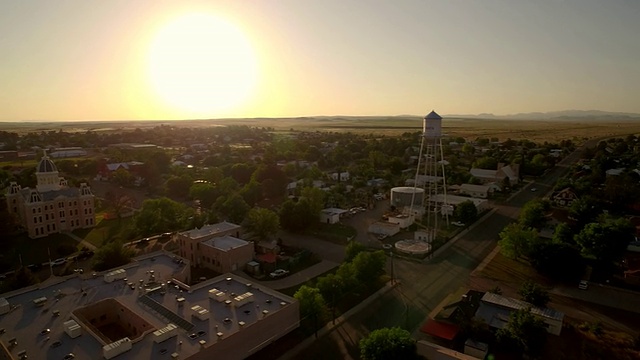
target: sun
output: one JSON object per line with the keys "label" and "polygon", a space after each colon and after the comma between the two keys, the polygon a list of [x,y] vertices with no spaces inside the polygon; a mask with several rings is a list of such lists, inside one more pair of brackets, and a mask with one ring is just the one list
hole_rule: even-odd
{"label": "sun", "polygon": [[169,22],[159,30],[151,42],[148,57],[148,75],[153,88],[166,104],[178,110],[187,111],[189,115],[210,116],[218,116],[238,107],[249,98],[257,82],[257,61],[251,45],[246,36],[236,26],[224,19],[210,14],[200,13],[192,13],[183,15]]}

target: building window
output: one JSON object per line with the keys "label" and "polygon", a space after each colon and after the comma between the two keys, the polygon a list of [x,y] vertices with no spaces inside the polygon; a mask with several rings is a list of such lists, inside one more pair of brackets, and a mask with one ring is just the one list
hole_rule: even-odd
{"label": "building window", "polygon": [[50,226],[48,223],[47,228],[47,232],[51,231],[50,230]]}
{"label": "building window", "polygon": [[36,209],[34,209],[36,208],[32,209],[32,213],[35,214],[36,213]]}
{"label": "building window", "polygon": [[53,231],[56,231],[56,227],[55,223],[51,225],[53,226],[52,227]]}
{"label": "building window", "polygon": [[59,214],[59,215],[61,218],[64,217],[64,211],[60,211]]}
{"label": "building window", "polygon": [[75,209],[75,215],[78,215],[78,211],[79,210]]}
{"label": "building window", "polygon": [[41,210],[43,209],[39,208],[38,209],[38,213],[41,213]]}
{"label": "building window", "polygon": [[77,201],[74,201],[74,206],[77,206]]}
{"label": "building window", "polygon": [[42,216],[39,216],[39,222],[42,222]]}
{"label": "building window", "polygon": [[49,220],[49,218],[48,214],[45,214],[45,220]]}
{"label": "building window", "polygon": [[33,222],[36,223],[37,223],[37,217],[34,217]]}
{"label": "building window", "polygon": [[39,229],[37,228],[35,228],[35,235],[39,235]]}

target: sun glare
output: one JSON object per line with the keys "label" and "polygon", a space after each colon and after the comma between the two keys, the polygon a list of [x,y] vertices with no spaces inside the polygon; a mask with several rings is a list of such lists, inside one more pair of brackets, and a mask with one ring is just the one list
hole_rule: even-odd
{"label": "sun glare", "polygon": [[226,112],[239,106],[248,98],[257,82],[257,61],[250,43],[243,33],[230,22],[210,14],[197,13],[184,15],[170,22],[160,29],[150,45],[148,70],[150,81],[158,94],[167,104],[179,110],[188,111],[190,115],[207,116],[214,116],[226,115]]}

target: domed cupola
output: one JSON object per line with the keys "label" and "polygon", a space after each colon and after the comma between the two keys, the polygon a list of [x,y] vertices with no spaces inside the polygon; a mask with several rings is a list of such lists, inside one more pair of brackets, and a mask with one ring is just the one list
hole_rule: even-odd
{"label": "domed cupola", "polygon": [[45,154],[40,161],[37,167],[37,172],[41,173],[58,172],[58,170],[56,166],[50,158]]}
{"label": "domed cupola", "polygon": [[45,151],[44,155],[38,164],[36,169],[37,185],[37,189],[39,192],[43,192],[55,190],[60,190],[60,179],[58,175],[58,170],[52,160],[47,156]]}

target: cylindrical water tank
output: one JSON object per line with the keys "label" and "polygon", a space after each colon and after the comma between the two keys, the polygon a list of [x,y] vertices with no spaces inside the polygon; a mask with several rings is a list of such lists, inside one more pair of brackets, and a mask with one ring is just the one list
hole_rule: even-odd
{"label": "cylindrical water tank", "polygon": [[434,110],[427,115],[423,119],[423,136],[427,138],[437,138],[441,137],[442,133],[442,118]]}
{"label": "cylindrical water tank", "polygon": [[391,189],[391,195],[390,204],[394,206],[399,207],[411,206],[413,198],[413,206],[423,206],[424,200],[424,189],[415,187],[395,187]]}

